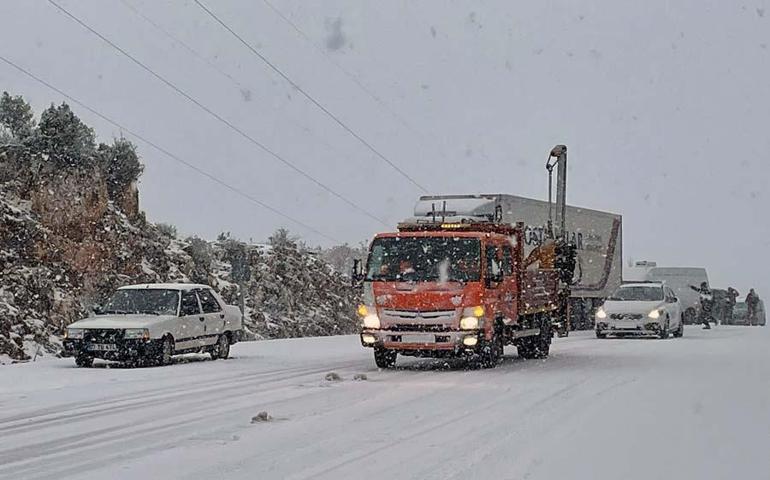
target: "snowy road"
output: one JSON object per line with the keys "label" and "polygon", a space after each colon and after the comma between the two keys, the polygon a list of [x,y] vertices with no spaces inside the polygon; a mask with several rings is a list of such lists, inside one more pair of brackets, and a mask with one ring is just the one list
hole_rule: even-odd
{"label": "snowy road", "polygon": [[[465,371],[460,363],[444,369],[441,362],[402,360],[396,371],[376,371],[369,351],[359,348],[355,336],[238,344],[229,361],[203,361],[202,357],[168,367],[139,369],[109,368],[76,369],[70,359],[0,367],[0,479],[200,478],[247,479],[389,478],[614,479],[744,479],[765,478],[770,468],[770,328],[720,327],[706,332],[691,326],[682,340],[598,340],[586,333],[555,341],[552,357],[546,361],[521,361],[511,347],[503,364],[495,370]],[[251,424],[251,418],[263,409],[275,418],[270,422]],[[331,370],[343,376],[343,382],[328,382],[323,378]],[[353,381],[355,373],[366,373],[368,381]]]}

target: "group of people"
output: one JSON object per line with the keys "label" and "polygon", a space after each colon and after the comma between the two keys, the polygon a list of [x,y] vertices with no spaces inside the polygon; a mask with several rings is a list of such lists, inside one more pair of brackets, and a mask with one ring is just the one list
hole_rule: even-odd
{"label": "group of people", "polygon": [[[732,323],[735,305],[740,294],[734,287],[729,287],[724,298],[717,300],[713,292],[709,287],[707,282],[702,282],[699,287],[691,286],[692,289],[700,294],[700,308],[699,320],[705,330],[711,328],[710,322],[718,323],[715,313],[715,309],[721,309],[723,323]],[[758,325],[758,309],[760,300],[753,287],[747,296],[745,301],[747,309],[747,325]]]}

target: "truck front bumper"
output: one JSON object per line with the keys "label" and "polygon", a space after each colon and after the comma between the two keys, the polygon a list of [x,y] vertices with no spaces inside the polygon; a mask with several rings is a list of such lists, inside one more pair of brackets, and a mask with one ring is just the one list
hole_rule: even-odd
{"label": "truck front bumper", "polygon": [[162,349],[162,339],[156,339],[145,340],[141,339],[122,339],[109,344],[99,344],[77,339],[67,339],[63,341],[63,349],[62,356],[67,357],[71,357],[88,356],[105,360],[124,361],[147,357],[158,356]]}
{"label": "truck front bumper", "polygon": [[361,344],[365,347],[395,350],[405,355],[444,356],[453,355],[471,355],[476,353],[484,341],[484,332],[480,330],[431,332],[380,330],[364,330],[360,335]]}

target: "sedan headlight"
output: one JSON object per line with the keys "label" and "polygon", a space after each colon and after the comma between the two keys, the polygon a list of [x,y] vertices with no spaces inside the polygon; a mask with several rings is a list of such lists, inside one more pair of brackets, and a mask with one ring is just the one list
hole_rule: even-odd
{"label": "sedan headlight", "polygon": [[596,317],[599,319],[605,319],[607,318],[607,314],[604,310],[603,308],[599,308],[596,313]]}
{"label": "sedan headlight", "polygon": [[65,330],[65,339],[82,339],[84,336],[84,329],[73,328],[69,328]]}
{"label": "sedan headlight", "polygon": [[363,320],[363,324],[364,328],[375,329],[380,329],[380,322],[379,318],[376,313],[371,313],[366,315]]}
{"label": "sedan headlight", "polygon": [[660,316],[660,311],[657,309],[655,309],[648,314],[648,317],[652,319],[658,319]]}
{"label": "sedan headlight", "polygon": [[124,332],[124,339],[149,339],[149,331],[146,329],[126,329]]}

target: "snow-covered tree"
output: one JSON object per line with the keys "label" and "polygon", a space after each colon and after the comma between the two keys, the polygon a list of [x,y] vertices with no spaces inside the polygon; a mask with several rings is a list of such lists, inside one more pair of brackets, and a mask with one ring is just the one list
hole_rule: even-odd
{"label": "snow-covered tree", "polygon": [[108,189],[111,198],[115,198],[123,193],[129,185],[138,180],[143,170],[143,166],[140,162],[136,146],[131,142],[123,138],[115,139],[112,145],[100,144],[98,148],[100,166],[106,177]]}
{"label": "snow-covered tree", "polygon": [[5,128],[9,132],[11,136],[20,141],[28,138],[32,132],[34,125],[32,107],[20,96],[12,96],[7,92],[4,91],[0,97],[0,125]]}
{"label": "snow-covered tree", "polygon": [[62,103],[59,107],[52,105],[42,112],[39,124],[35,133],[34,146],[40,153],[49,155],[50,160],[58,167],[76,167],[93,163],[96,151],[95,142],[95,135],[93,129],[84,124],[74,113],[66,103]]}

